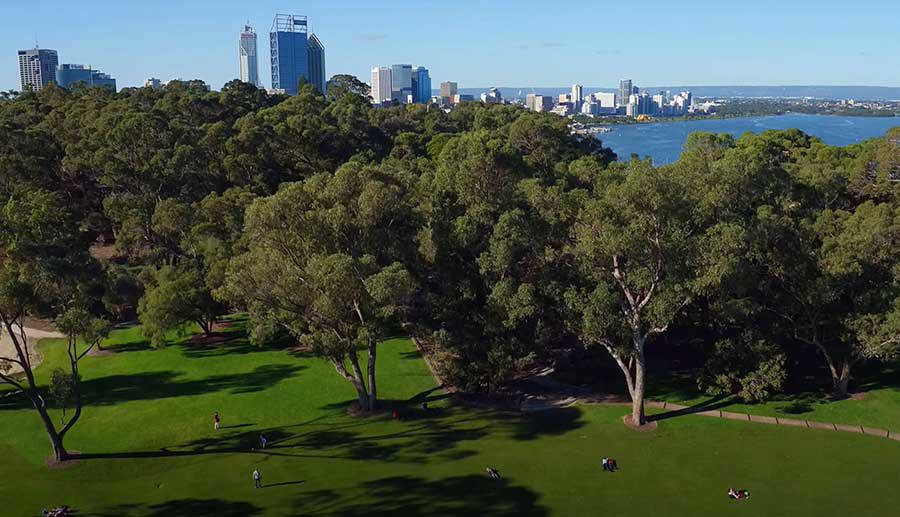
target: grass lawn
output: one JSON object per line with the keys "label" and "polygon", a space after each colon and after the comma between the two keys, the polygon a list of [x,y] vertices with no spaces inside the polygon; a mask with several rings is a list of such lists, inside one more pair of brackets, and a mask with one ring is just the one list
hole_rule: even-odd
{"label": "grass lawn", "polygon": [[[87,404],[82,420],[67,439],[67,446],[88,456],[70,467],[50,470],[42,464],[50,452],[37,417],[16,398],[0,398],[0,516],[37,515],[43,506],[68,504],[84,515],[192,516],[319,515],[549,515],[796,516],[897,515],[897,508],[886,497],[897,485],[900,443],[875,437],[753,424],[694,416],[666,419],[654,433],[636,433],[620,423],[626,407],[579,406],[535,414],[519,415],[454,407],[442,396],[413,345],[406,339],[387,340],[380,349],[380,394],[388,404],[410,409],[404,421],[353,418],[344,413],[355,392],[325,361],[286,350],[250,347],[236,332],[232,341],[213,345],[190,344],[185,338],[163,350],[151,350],[135,328],[116,331],[109,342],[117,354],[87,358],[82,367]],[[63,358],[60,342],[44,341],[45,364],[38,369],[42,381]],[[622,470],[612,475],[601,471],[599,461],[606,454],[616,458]],[[749,501],[731,501],[724,495],[730,486],[751,490]],[[251,451],[261,431],[271,439],[267,451]],[[250,474],[258,466],[267,488],[254,490]],[[488,464],[497,467],[506,479],[492,482],[483,471]],[[222,412],[222,430],[212,431],[212,411]],[[432,399],[427,418],[417,409],[420,399]]]}
{"label": "grass lawn", "polygon": [[843,424],[853,424],[885,429],[900,432],[900,362],[867,371],[860,369],[855,387],[858,399],[833,400],[823,391],[779,395],[767,402],[756,404],[745,404],[735,398],[721,398],[708,396],[697,391],[695,378],[673,377],[664,381],[651,383],[650,394],[652,398],[689,406],[702,406],[717,409],[766,416],[784,417]]}

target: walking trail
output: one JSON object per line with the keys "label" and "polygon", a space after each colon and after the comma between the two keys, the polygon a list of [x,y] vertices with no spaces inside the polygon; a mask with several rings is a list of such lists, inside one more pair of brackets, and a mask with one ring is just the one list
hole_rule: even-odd
{"label": "walking trail", "polygon": [[[581,388],[560,383],[550,376],[554,372],[552,368],[547,368],[529,377],[527,383],[532,389],[524,388],[514,409],[524,412],[534,412],[569,407],[579,403],[590,405],[597,404],[631,406],[630,398],[617,395],[597,394]],[[668,410],[664,413],[652,415],[651,419],[656,421],[684,415],[696,415],[733,420],[837,432],[844,432],[871,435],[894,440],[900,442],[900,430],[888,430],[858,425],[849,425],[798,419],[753,415],[749,414],[707,409],[700,406],[691,407],[663,401],[647,400],[645,404],[648,408]],[[414,338],[413,339],[436,381],[463,403],[478,405],[485,405],[481,399],[471,399],[442,380],[432,362],[427,345]],[[506,403],[503,408],[510,409]]]}
{"label": "walking trail", "polygon": [[[42,339],[47,338],[60,338],[64,337],[61,333],[51,330],[47,330],[25,327],[25,333],[27,337],[29,353],[31,359],[32,367],[36,367],[41,362],[42,358],[37,349],[37,342]],[[4,329],[0,334],[0,357],[17,358],[17,354],[11,338]],[[15,374],[21,372],[22,368],[17,364],[13,363],[12,368],[9,373]]]}

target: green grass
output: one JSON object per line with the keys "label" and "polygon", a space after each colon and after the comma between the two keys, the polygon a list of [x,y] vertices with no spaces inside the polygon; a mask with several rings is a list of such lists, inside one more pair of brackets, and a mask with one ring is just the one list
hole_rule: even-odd
{"label": "green grass", "polygon": [[[437,389],[415,347],[406,339],[387,340],[380,349],[380,393],[387,403],[414,413],[401,422],[380,418],[363,419],[346,416],[345,410],[354,390],[324,361],[283,349],[250,347],[240,338],[213,347],[179,343],[160,350],[150,350],[136,328],[116,331],[110,341],[119,354],[87,358],[82,368],[88,403],[83,419],[67,440],[68,447],[90,456],[69,468],[49,470],[42,464],[50,452],[36,416],[14,398],[0,399],[0,516],[36,515],[42,506],[69,504],[85,515],[193,516],[202,515],[551,515],[794,516],[896,515],[896,507],[884,498],[895,488],[900,443],[867,436],[760,425],[694,416],[663,420],[655,433],[637,433],[621,425],[622,406],[575,407],[525,416],[453,407]],[[63,360],[60,342],[43,342],[45,365],[38,369],[42,380]],[[603,454],[615,457],[622,468],[617,474],[603,474],[598,463]],[[733,502],[724,495],[730,485],[751,490],[750,501]],[[254,490],[249,473],[258,465],[269,488]],[[263,431],[274,443],[264,452],[249,450]],[[483,472],[486,465],[498,467],[506,480],[493,483]],[[430,415],[422,419],[416,409],[423,396],[432,399]],[[223,430],[213,432],[211,414],[217,410],[223,414]]]}
{"label": "green grass", "polygon": [[860,372],[860,377],[855,389],[862,398],[855,399],[832,400],[825,391],[811,391],[793,394],[777,395],[771,401],[755,404],[746,404],[735,398],[712,397],[697,391],[695,379],[683,377],[673,377],[651,383],[650,395],[653,399],[667,401],[689,406],[699,406],[757,415],[810,420],[842,424],[861,425],[900,432],[900,363],[885,365],[868,372]]}

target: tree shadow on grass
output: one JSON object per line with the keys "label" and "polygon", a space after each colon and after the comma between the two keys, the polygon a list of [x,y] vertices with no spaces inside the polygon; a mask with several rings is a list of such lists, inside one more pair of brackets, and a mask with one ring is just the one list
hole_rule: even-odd
{"label": "tree shadow on grass", "polygon": [[435,480],[409,476],[395,476],[362,483],[355,487],[334,489],[324,489],[300,494],[294,501],[295,513],[305,515],[337,515],[350,517],[395,516],[413,517],[438,515],[443,516],[471,516],[480,515],[503,516],[531,516],[536,517],[548,515],[548,510],[538,503],[538,495],[529,488],[514,485],[510,480],[495,481],[484,475],[472,474]]}
{"label": "tree shadow on grass", "polygon": [[265,390],[295,375],[307,367],[300,365],[271,364],[259,366],[250,372],[210,376],[202,379],[178,381],[179,373],[172,371],[141,372],[124,375],[115,375],[85,380],[81,383],[86,406],[97,405],[109,405],[129,401],[159,399],[197,395],[222,391],[238,394],[251,393]]}
{"label": "tree shadow on grass", "polygon": [[205,517],[209,516],[224,517],[251,517],[263,514],[263,509],[249,503],[236,501],[227,501],[219,499],[181,499],[153,505],[135,504],[129,504],[119,505],[90,515],[101,517],[119,517],[125,515],[139,517]]}
{"label": "tree shadow on grass", "polygon": [[731,396],[725,395],[719,395],[683,409],[657,414],[647,416],[647,421],[659,421],[677,417],[695,414],[704,411],[719,410],[733,404],[734,400]]}

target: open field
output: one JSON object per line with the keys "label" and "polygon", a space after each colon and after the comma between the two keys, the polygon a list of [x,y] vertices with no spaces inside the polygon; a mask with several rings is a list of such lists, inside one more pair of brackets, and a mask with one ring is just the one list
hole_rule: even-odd
{"label": "open field", "polygon": [[[413,345],[406,338],[386,341],[380,351],[380,393],[387,405],[402,409],[405,419],[357,418],[344,414],[354,391],[326,362],[295,351],[247,346],[236,324],[231,333],[211,342],[192,342],[186,338],[160,351],[149,348],[136,327],[115,331],[108,345],[116,354],[86,358],[82,368],[87,404],[83,418],[67,440],[68,449],[82,452],[86,458],[64,469],[49,469],[43,464],[50,451],[36,416],[15,397],[0,399],[1,515],[37,515],[42,507],[68,503],[84,515],[192,516],[203,515],[647,515],[892,516],[898,511],[888,499],[900,475],[900,443],[875,437],[762,425],[693,416],[665,419],[654,433],[636,433],[620,423],[626,408],[614,406],[582,406],[525,415],[453,407],[437,387]],[[41,343],[45,362],[38,370],[43,381],[63,359],[58,340]],[[622,469],[614,475],[600,471],[600,458],[606,454],[617,459]],[[724,494],[730,486],[751,490],[749,501],[730,501]],[[249,474],[258,466],[267,488],[255,490]],[[495,483],[483,473],[488,464],[499,469],[506,479]],[[271,441],[266,451],[253,450],[262,431]],[[223,414],[222,430],[212,430],[212,412]],[[418,403],[425,398],[432,400],[428,416],[422,414]]]}

